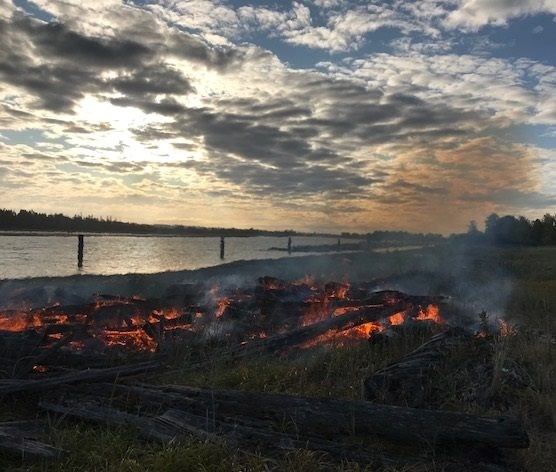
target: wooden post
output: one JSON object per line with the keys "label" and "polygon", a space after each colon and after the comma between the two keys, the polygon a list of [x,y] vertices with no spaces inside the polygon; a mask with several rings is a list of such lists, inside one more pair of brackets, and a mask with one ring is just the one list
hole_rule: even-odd
{"label": "wooden post", "polygon": [[220,241],[220,259],[224,259],[225,253],[225,243],[224,236],[221,236]]}
{"label": "wooden post", "polygon": [[84,235],[80,234],[79,236],[78,234],[78,266],[80,269],[83,265],[83,261],[84,241]]}
{"label": "wooden post", "polygon": [[288,241],[287,248],[289,254],[291,254],[292,250],[292,241],[291,237],[288,237]]}
{"label": "wooden post", "polygon": [[340,251],[341,249],[341,242],[339,238],[337,241],[337,251]]}

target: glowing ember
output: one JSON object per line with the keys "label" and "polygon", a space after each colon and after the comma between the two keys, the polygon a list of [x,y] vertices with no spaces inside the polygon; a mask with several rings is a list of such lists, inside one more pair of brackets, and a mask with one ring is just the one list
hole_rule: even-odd
{"label": "glowing ember", "polygon": [[405,312],[399,312],[389,317],[388,320],[391,325],[399,325],[404,323],[405,319]]}
{"label": "glowing ember", "polygon": [[[256,340],[351,313],[356,321],[376,320],[340,331],[331,331],[305,344],[304,348],[330,342],[345,344],[354,340],[368,339],[373,333],[408,322],[418,306],[423,303],[414,319],[443,323],[438,306],[433,304],[437,298],[408,295],[394,290],[371,291],[366,284],[354,285],[332,281],[318,286],[313,278],[308,276],[292,283],[270,277],[260,277],[257,287],[224,291],[218,286],[202,291],[197,298],[171,298],[178,306],[169,308],[167,299],[146,300],[138,296],[127,298],[103,295],[95,297],[91,303],[79,305],[53,306],[47,308],[0,314],[0,331],[38,333],[44,348],[60,341],[63,350],[102,352],[111,348],[149,352],[155,352],[164,340],[186,340],[183,336],[202,330],[217,329],[215,337],[222,340],[231,336],[239,341]],[[394,305],[395,308],[383,311],[394,315],[379,319],[364,315]],[[512,330],[501,321],[501,333],[508,333]]]}
{"label": "glowing ember", "polygon": [[34,314],[18,313],[10,316],[6,316],[2,315],[0,318],[0,330],[5,331],[14,332],[18,332],[33,328],[40,327],[42,323],[38,315]]}
{"label": "glowing ember", "polygon": [[355,341],[368,339],[373,333],[384,331],[384,327],[378,322],[369,322],[343,331],[331,331],[320,336],[305,343],[300,346],[302,349],[306,349],[325,344],[333,344],[339,346],[343,346]]}
{"label": "glowing ember", "polygon": [[231,302],[228,298],[224,298],[220,300],[219,301],[216,308],[215,313],[216,318],[221,318],[225,312],[228,307],[230,306]]}
{"label": "glowing ember", "polygon": [[326,298],[321,301],[319,300],[313,300],[309,303],[307,308],[302,316],[300,320],[300,326],[307,326],[323,320],[329,317],[328,302]]}
{"label": "glowing ember", "polygon": [[105,345],[109,347],[117,346],[150,352],[156,351],[158,344],[141,329],[126,332],[105,330],[94,337],[101,340],[102,340]]}
{"label": "glowing ember", "polygon": [[52,325],[64,324],[68,322],[68,317],[65,315],[50,316],[46,319],[42,319],[40,313],[34,312],[36,313],[19,313],[8,315],[0,315],[0,331],[19,332],[31,329],[37,329],[47,324]]}

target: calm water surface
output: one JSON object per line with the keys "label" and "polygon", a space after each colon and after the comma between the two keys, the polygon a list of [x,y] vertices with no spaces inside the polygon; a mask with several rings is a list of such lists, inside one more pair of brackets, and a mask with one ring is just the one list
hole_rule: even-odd
{"label": "calm water surface", "polygon": [[[226,237],[225,258],[222,262],[219,256],[220,238],[214,237],[199,238],[181,237],[103,235],[85,235],[84,261],[83,268],[77,269],[77,236],[57,235],[5,235],[0,234],[0,279],[45,276],[66,276],[76,274],[100,274],[105,275],[129,273],[149,273],[173,270],[194,269],[239,260],[288,257],[287,253],[280,251],[269,251],[269,247],[287,247],[287,237]],[[314,245],[335,243],[337,239],[321,237],[292,237],[293,245]]]}

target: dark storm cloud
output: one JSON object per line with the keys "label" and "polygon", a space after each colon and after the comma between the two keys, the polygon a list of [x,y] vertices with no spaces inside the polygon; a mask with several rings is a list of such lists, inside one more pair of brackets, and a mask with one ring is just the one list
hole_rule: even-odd
{"label": "dark storm cloud", "polygon": [[163,115],[173,116],[180,113],[184,112],[186,108],[173,99],[169,98],[158,101],[151,100],[147,100],[140,98],[114,98],[109,100],[114,105],[124,107],[135,107],[140,109],[147,113],[157,113]]}
{"label": "dark storm cloud", "polygon": [[335,169],[322,165],[315,165],[296,168],[268,168],[256,162],[250,162],[238,160],[225,155],[213,155],[211,161],[185,161],[171,166],[193,169],[198,173],[214,177],[241,187],[245,192],[262,197],[272,194],[292,198],[320,195],[325,198],[362,196],[364,190],[374,184],[377,180],[367,175],[362,175],[347,169],[339,168]]}
{"label": "dark storm cloud", "polygon": [[[38,99],[37,106],[54,112],[71,112],[76,103],[87,94],[120,93],[119,101],[126,106],[136,106],[147,111],[170,115],[180,113],[183,109],[171,96],[193,93],[194,89],[189,80],[183,73],[164,63],[164,55],[172,54],[191,59],[211,67],[224,67],[242,59],[240,55],[210,47],[200,40],[187,34],[174,31],[167,38],[155,29],[149,32],[153,44],[146,45],[136,38],[122,37],[105,38],[89,36],[70,30],[66,25],[59,23],[47,23],[19,15],[9,21],[0,20],[0,40],[3,45],[0,55],[0,80],[13,86],[25,89],[31,95]],[[104,71],[113,71],[118,75],[105,80],[99,75]],[[154,100],[151,95],[166,95],[163,99]]]}
{"label": "dark storm cloud", "polygon": [[23,89],[39,99],[39,107],[58,112],[71,110],[77,100],[81,99],[86,92],[97,90],[96,80],[88,71],[70,66],[47,64],[34,65],[31,59],[22,55],[8,54],[0,57],[0,79],[4,82]]}
{"label": "dark storm cloud", "polygon": [[147,94],[173,94],[182,95],[195,91],[187,78],[183,74],[177,70],[170,68],[163,64],[154,64],[119,76],[107,83],[109,85],[122,94],[130,96],[143,96]]}
{"label": "dark storm cloud", "polygon": [[83,65],[102,68],[123,68],[141,65],[144,61],[153,56],[154,52],[148,47],[135,41],[125,39],[88,37],[74,31],[69,30],[65,25],[58,23],[43,23],[33,20],[28,17],[19,17],[13,22],[12,27],[27,36],[33,43],[40,55],[60,59],[75,61],[81,66]]}
{"label": "dark storm cloud", "polygon": [[[313,80],[297,76],[293,85],[298,86],[289,98],[264,97],[260,98],[228,98],[211,100],[205,107],[176,110],[173,122],[133,130],[138,139],[144,142],[161,139],[175,141],[181,139],[202,143],[209,159],[183,162],[180,166],[238,186],[253,194],[272,194],[293,196],[324,195],[337,198],[364,197],[373,185],[384,182],[389,175],[375,166],[376,172],[369,172],[368,162],[354,160],[348,151],[364,145],[396,142],[400,149],[426,143],[434,138],[461,134],[466,132],[456,126],[482,118],[478,113],[465,113],[448,105],[428,103],[410,95],[388,94],[347,82],[323,78]],[[439,187],[420,185],[398,179],[392,189],[409,195],[414,193],[439,194],[445,190]],[[184,149],[191,149],[191,144],[185,144]]]}

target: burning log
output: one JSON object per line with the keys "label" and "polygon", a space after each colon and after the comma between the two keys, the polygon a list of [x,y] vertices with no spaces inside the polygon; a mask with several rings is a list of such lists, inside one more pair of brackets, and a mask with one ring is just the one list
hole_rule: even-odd
{"label": "burning log", "polygon": [[19,366],[17,366],[17,372],[19,376],[23,376],[29,374],[35,366],[42,364],[58,352],[61,348],[65,346],[73,339],[74,333],[70,332],[48,347],[41,350],[36,356],[29,358],[24,358]]}
{"label": "burning log", "polygon": [[247,417],[268,420],[284,425],[290,423],[299,434],[314,434],[335,437],[339,434],[354,434],[380,436],[395,442],[429,444],[469,444],[513,448],[524,448],[529,446],[529,439],[520,422],[516,419],[501,416],[487,417],[447,411],[429,410],[375,404],[364,401],[353,401],[324,398],[308,398],[299,396],[230,390],[206,389],[172,385],[160,386],[135,386],[115,385],[115,390],[137,397],[142,401],[151,401],[161,406],[166,405],[180,408],[192,413],[203,415],[209,414],[221,418]]}
{"label": "burning log", "polygon": [[38,379],[6,379],[0,380],[0,396],[26,392],[31,393],[42,392],[55,389],[66,385],[90,382],[97,382],[116,379],[121,377],[132,376],[154,371],[160,368],[160,364],[156,362],[144,362],[142,363],[132,364],[102,369],[90,369],[78,371],[56,376],[51,376]]}
{"label": "burning log", "polygon": [[431,376],[440,369],[450,354],[472,342],[472,336],[460,328],[451,328],[434,336],[428,341],[396,362],[378,370],[364,381],[364,399],[371,401],[379,401],[387,403],[399,403],[417,406],[427,403],[425,399]]}
{"label": "burning log", "polygon": [[366,307],[343,315],[334,317],[287,332],[242,345],[240,348],[233,352],[233,355],[239,357],[256,353],[275,352],[294,346],[298,345],[311,340],[330,331],[334,331],[338,332],[347,330],[363,324],[382,319],[404,310],[407,306],[403,303],[390,306]]}
{"label": "burning log", "polygon": [[21,457],[24,459],[55,459],[61,456],[64,451],[42,442],[37,439],[42,429],[42,424],[38,421],[22,421],[4,422],[0,423],[0,449],[7,453]]}
{"label": "burning log", "polygon": [[[343,332],[366,323],[366,328],[354,331],[347,335],[359,338],[367,336],[371,330],[370,322],[394,314],[388,311],[398,308],[407,312],[406,316],[415,318],[424,305],[431,307],[438,302],[438,297],[413,296],[394,291],[385,291],[372,294],[358,286],[332,282],[319,286],[309,279],[291,283],[270,277],[261,277],[256,287],[236,289],[227,294],[219,294],[217,286],[200,297],[194,297],[200,290],[199,286],[175,286],[168,292],[169,300],[132,298],[104,295],[98,295],[93,303],[49,307],[22,312],[15,311],[0,313],[0,338],[29,333],[29,339],[37,342],[19,356],[7,356],[15,360],[24,357],[30,359],[49,349],[54,344],[61,355],[71,350],[77,354],[105,354],[110,350],[116,354],[129,351],[157,352],[164,348],[165,341],[190,340],[194,334],[200,334],[199,339],[210,339],[218,343],[247,343],[233,350],[238,355],[258,349],[262,351],[276,351],[311,340],[328,331]],[[73,334],[72,340],[64,345],[57,343],[62,337]],[[265,341],[251,342],[257,338],[265,338]]]}

